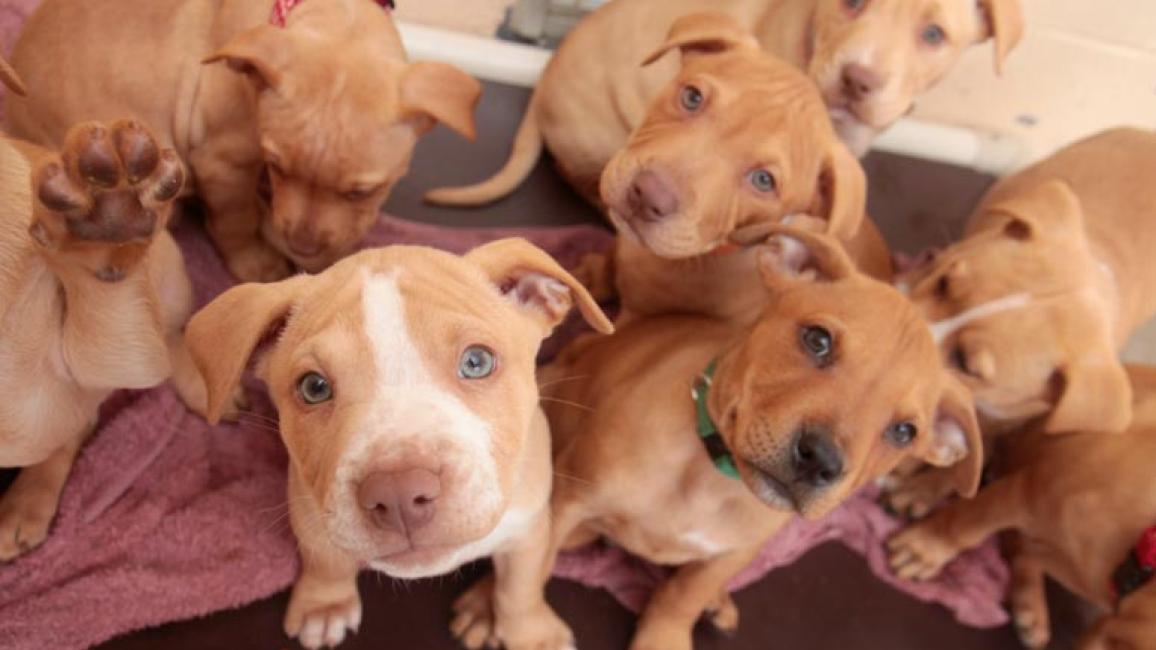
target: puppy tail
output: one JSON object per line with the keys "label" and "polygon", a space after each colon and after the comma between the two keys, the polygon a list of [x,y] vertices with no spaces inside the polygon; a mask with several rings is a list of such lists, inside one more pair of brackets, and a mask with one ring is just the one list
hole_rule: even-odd
{"label": "puppy tail", "polygon": [[542,153],[543,141],[538,122],[538,94],[535,90],[514,140],[511,155],[502,169],[489,179],[473,185],[460,187],[440,188],[429,191],[424,197],[425,201],[436,205],[465,207],[486,205],[504,197],[516,189],[526,178],[534,168]]}

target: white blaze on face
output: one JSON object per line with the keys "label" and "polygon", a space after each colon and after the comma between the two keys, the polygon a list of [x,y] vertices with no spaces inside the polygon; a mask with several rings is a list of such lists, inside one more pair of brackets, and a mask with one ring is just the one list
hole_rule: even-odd
{"label": "white blaze on face", "polygon": [[1017,293],[985,303],[969,309],[951,318],[931,323],[929,326],[936,344],[940,345],[952,335],[970,323],[990,317],[1000,313],[1024,307],[1031,303],[1031,295],[1026,293]]}
{"label": "white blaze on face", "polygon": [[[372,398],[360,421],[351,421],[352,435],[335,474],[342,503],[336,504],[337,526],[353,532],[363,528],[356,498],[356,485],[365,475],[380,468],[395,470],[406,468],[408,451],[420,450],[421,462],[439,462],[444,484],[436,518],[428,527],[434,531],[441,528],[460,529],[465,518],[487,516],[502,503],[492,451],[490,425],[437,379],[437,375],[452,376],[456,369],[433,369],[408,328],[405,301],[398,286],[398,273],[387,275],[365,273],[362,294],[364,326],[375,370]],[[357,545],[357,533],[341,532],[338,536]]]}

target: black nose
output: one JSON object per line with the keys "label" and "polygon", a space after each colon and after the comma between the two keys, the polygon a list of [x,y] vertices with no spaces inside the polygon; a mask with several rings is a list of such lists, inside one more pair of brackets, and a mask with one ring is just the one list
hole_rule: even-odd
{"label": "black nose", "polygon": [[804,483],[813,487],[824,487],[838,480],[843,475],[844,463],[842,453],[830,435],[824,431],[805,430],[798,437],[793,452],[792,463],[797,479]]}

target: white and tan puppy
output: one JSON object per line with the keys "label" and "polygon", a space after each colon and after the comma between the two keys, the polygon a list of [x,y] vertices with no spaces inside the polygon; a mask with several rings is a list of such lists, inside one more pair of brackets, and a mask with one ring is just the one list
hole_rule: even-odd
{"label": "white and tan puppy", "polygon": [[[402,579],[440,575],[474,559],[492,555],[499,575],[535,576],[544,566],[552,478],[549,428],[539,405],[534,363],[539,344],[576,303],[590,325],[606,333],[613,328],[584,288],[546,254],[520,239],[487,244],[462,257],[426,248],[397,246],[358,253],[317,276],[299,276],[274,284],[246,284],[231,289],[193,317],[187,333],[190,348],[209,385],[210,416],[214,418],[239,382],[247,361],[264,339],[276,338],[257,366],[280,413],[280,429],[290,455],[289,508],[303,563],[285,622],[285,631],[309,648],[340,643],[362,618],[355,576],[364,565]],[[557,638],[568,639],[567,629],[548,608],[539,589],[499,592],[497,624],[507,638],[541,637],[543,627],[555,629]]]}
{"label": "white and tan puppy", "polygon": [[1022,37],[1024,26],[1019,0],[613,0],[582,20],[564,40],[545,71],[531,100],[506,166],[490,179],[471,187],[436,190],[427,197],[434,202],[455,205],[476,205],[496,200],[516,189],[533,168],[545,145],[568,180],[581,190],[596,185],[603,166],[637,128],[660,89],[675,76],[679,64],[676,56],[648,58],[678,19],[703,11],[724,12],[755,38],[762,49],[804,71],[819,88],[838,133],[853,151],[863,154],[876,134],[909,111],[916,97],[940,80],[968,47],[991,38],[996,42],[996,70]]}

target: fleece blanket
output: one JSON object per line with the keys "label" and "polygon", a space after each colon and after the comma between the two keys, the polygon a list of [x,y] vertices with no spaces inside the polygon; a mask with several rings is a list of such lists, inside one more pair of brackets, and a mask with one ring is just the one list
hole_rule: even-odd
{"label": "fleece blanket", "polygon": [[[275,413],[255,382],[247,385],[253,411],[239,422],[212,427],[185,409],[170,387],[120,394],[105,407],[100,428],[79,459],[64,495],[53,533],[42,547],[0,570],[0,647],[17,649],[82,648],[136,629],[243,605],[278,592],[291,584],[297,569],[296,548],[286,518],[286,456],[276,432]],[[870,490],[854,498],[821,522],[796,522],[782,532],[732,585],[736,590],[826,541],[839,540],[864,556],[877,576],[917,598],[946,605],[963,624],[997,626],[1007,619],[1000,604],[1008,576],[996,550],[989,545],[962,557],[934,582],[920,585],[898,581],[888,571],[881,543],[898,525],[876,504]],[[585,253],[607,248],[611,237],[594,226],[532,230],[452,229],[421,225],[385,217],[371,236],[369,244],[418,243],[460,252],[499,236],[524,235],[571,266]],[[609,591],[625,605],[637,610],[665,571],[639,561],[612,547],[595,546],[562,557],[556,575]],[[232,282],[200,227],[186,222],[176,228],[201,305]],[[551,341],[553,347],[573,333],[573,327]]]}

